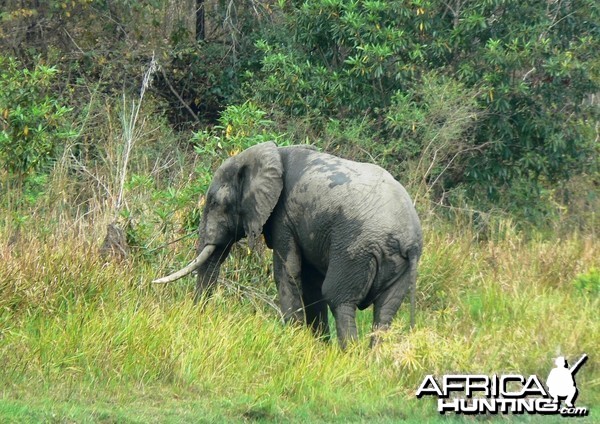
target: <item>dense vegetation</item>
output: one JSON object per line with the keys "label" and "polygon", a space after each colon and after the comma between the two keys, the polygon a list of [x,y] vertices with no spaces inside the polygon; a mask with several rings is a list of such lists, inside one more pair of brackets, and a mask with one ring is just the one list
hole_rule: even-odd
{"label": "dense vegetation", "polygon": [[[600,345],[599,174],[600,8],[594,0],[522,1],[510,0],[392,1],[366,0],[262,1],[89,0],[30,2],[6,0],[0,9],[0,359],[0,421],[150,422],[284,420],[396,422],[400,419],[434,419],[434,405],[413,395],[424,374],[465,371],[488,374],[512,371],[547,376],[554,356],[598,352]],[[340,156],[382,164],[408,188],[422,217],[426,241],[419,282],[417,327],[409,332],[404,307],[382,348],[371,353],[363,343],[346,353],[312,338],[305,330],[281,325],[267,249],[250,250],[242,243],[225,264],[222,290],[201,311],[190,302],[191,281],[168,288],[150,287],[150,280],[191,258],[203,194],[215,167],[227,156],[266,139],[282,144],[309,143]],[[600,369],[592,356],[579,377],[580,404],[597,408]],[[360,315],[363,336],[369,332],[369,313]]]}
{"label": "dense vegetation", "polygon": [[[66,2],[54,0],[29,7],[9,0],[2,13],[1,54],[2,90],[0,97],[3,127],[0,155],[6,179],[18,179],[57,160],[66,149],[74,147],[76,157],[97,163],[101,158],[97,150],[107,142],[102,131],[118,118],[124,97],[137,98],[141,77],[154,56],[159,67],[152,76],[146,112],[176,132],[155,134],[158,141],[171,134],[178,144],[193,144],[188,134],[214,124],[225,107],[250,102],[266,112],[275,133],[293,142],[309,141],[353,157],[378,161],[435,205],[488,210],[499,206],[519,219],[547,225],[561,215],[581,225],[581,212],[592,211],[598,180],[599,7],[594,0],[524,2],[509,0],[455,1],[351,1],[333,0],[276,2],[249,0],[236,2],[155,0],[144,2],[89,0]],[[203,13],[193,14],[197,5]]]}
{"label": "dense vegetation", "polygon": [[[537,374],[544,380],[560,352],[572,359],[587,351],[591,358],[578,375],[579,405],[590,407],[593,420],[600,404],[598,381],[600,370],[595,359],[600,335],[598,271],[590,272],[600,254],[596,240],[575,236],[560,241],[526,240],[509,225],[497,230],[485,244],[477,241],[475,234],[464,227],[455,229],[426,226],[426,252],[421,262],[416,329],[409,331],[409,310],[404,306],[379,350],[368,350],[370,310],[359,313],[361,344],[343,354],[336,345],[315,341],[307,330],[282,325],[273,303],[275,292],[262,251],[248,254],[245,248],[238,248],[224,266],[223,286],[200,313],[191,301],[192,282],[164,288],[148,284],[157,271],[156,261],[133,260],[108,264],[98,256],[89,235],[102,235],[102,223],[65,221],[54,235],[42,238],[33,229],[13,243],[4,235],[0,240],[0,303],[1,313],[0,422],[239,422],[257,420],[312,422],[398,422],[401,418],[421,422],[436,419],[435,402],[415,399],[414,393],[426,374],[452,372]],[[188,258],[194,243],[188,240],[180,250]],[[161,267],[175,263],[173,254],[160,259]]]}

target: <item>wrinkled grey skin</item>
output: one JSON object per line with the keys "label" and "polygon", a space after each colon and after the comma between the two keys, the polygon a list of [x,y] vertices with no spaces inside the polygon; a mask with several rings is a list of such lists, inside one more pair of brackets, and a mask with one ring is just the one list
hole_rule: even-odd
{"label": "wrinkled grey skin", "polygon": [[[198,269],[196,299],[214,286],[221,264],[229,252],[232,244],[247,235],[251,243],[263,232],[268,247],[273,249],[274,274],[282,312],[286,320],[306,322],[319,335],[329,336],[327,307],[332,309],[340,345],[344,348],[348,341],[357,338],[355,311],[374,305],[374,329],[388,327],[410,288],[414,307],[414,290],[418,262],[422,249],[422,236],[420,223],[410,198],[403,186],[383,169],[375,165],[345,160],[304,146],[278,147],[270,142],[254,146],[227,160],[218,168],[208,191],[199,232],[201,250],[208,244],[216,245],[215,252]],[[414,319],[411,310],[411,326]]]}

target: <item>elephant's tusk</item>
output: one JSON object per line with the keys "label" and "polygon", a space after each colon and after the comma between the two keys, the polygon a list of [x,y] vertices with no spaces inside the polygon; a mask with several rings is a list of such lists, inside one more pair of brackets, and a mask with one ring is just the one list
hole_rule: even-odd
{"label": "elephant's tusk", "polygon": [[212,254],[217,247],[214,245],[207,245],[197,257],[185,267],[178,271],[170,275],[151,281],[154,283],[159,284],[163,284],[173,282],[189,274],[205,262]]}

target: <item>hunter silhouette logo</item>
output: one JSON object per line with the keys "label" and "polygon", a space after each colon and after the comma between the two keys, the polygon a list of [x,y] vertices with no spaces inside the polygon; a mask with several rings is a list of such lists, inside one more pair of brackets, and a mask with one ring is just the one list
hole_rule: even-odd
{"label": "hunter silhouette logo", "polygon": [[[574,377],[589,357],[585,353],[570,369],[566,359],[561,356],[555,359],[555,368],[551,369],[544,387],[537,375],[531,375],[527,377],[517,374],[501,375],[474,375],[464,374],[444,375],[438,380],[432,375],[427,375],[416,392],[416,397],[420,398],[426,395],[433,395],[438,397],[438,411],[442,414],[449,412],[460,414],[526,414],[559,414],[566,417],[577,416],[587,416],[589,412],[586,407],[575,407],[578,390]],[[561,399],[565,399],[565,406],[561,407]],[[478,397],[473,396],[478,393]]]}
{"label": "hunter silhouette logo", "polygon": [[588,357],[585,353],[575,364],[574,366],[569,369],[567,361],[563,356],[559,356],[555,361],[556,367],[552,369],[546,382],[548,389],[548,391],[555,403],[559,403],[561,398],[566,398],[566,406],[573,409],[574,403],[578,393],[574,376],[582,365],[586,362]]}

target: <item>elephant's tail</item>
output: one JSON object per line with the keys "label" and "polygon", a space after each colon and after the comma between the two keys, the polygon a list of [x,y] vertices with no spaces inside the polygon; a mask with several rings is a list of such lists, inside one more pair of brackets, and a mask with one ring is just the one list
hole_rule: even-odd
{"label": "elephant's tail", "polygon": [[416,248],[411,248],[408,252],[408,256],[409,268],[408,270],[410,278],[410,324],[411,330],[415,325],[415,316],[416,290],[417,268],[420,255],[420,249]]}

